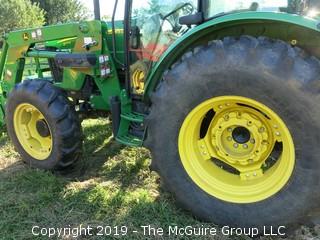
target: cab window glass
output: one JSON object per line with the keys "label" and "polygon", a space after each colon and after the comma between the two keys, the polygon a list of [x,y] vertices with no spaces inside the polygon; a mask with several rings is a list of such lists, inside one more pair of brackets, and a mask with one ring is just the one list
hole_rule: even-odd
{"label": "cab window glass", "polygon": [[[183,34],[188,30],[188,26],[183,26],[179,24],[179,18],[183,16],[195,13],[197,10],[197,0],[187,0],[183,1],[179,0],[132,0],[131,18],[130,20],[131,24],[130,45],[131,71],[132,83],[135,89],[134,90],[139,92],[143,86],[144,81],[154,65],[168,48]],[[137,84],[141,82],[141,86]]]}

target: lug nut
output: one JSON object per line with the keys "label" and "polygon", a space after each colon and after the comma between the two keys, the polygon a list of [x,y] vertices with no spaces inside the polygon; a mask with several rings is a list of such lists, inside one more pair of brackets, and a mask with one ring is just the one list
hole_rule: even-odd
{"label": "lug nut", "polygon": [[246,149],[248,149],[248,145],[247,144],[243,144],[243,148]]}
{"label": "lug nut", "polygon": [[281,135],[280,132],[276,132],[276,135],[279,136]]}
{"label": "lug nut", "polygon": [[232,137],[230,135],[227,139],[228,141],[232,141]]}
{"label": "lug nut", "polygon": [[250,142],[253,144],[255,144],[255,139],[251,139]]}
{"label": "lug nut", "polygon": [[233,131],[232,128],[228,128],[228,132],[232,132]]}
{"label": "lug nut", "polygon": [[260,133],[264,132],[265,130],[264,126],[263,128],[262,126],[259,130]]}
{"label": "lug nut", "polygon": [[236,143],[232,146],[234,146],[234,148],[238,148],[239,145]]}

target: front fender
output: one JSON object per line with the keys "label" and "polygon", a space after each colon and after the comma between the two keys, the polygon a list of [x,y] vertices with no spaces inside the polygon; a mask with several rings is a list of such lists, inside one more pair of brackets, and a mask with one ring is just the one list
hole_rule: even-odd
{"label": "front fender", "polygon": [[150,95],[161,79],[164,71],[168,69],[186,52],[198,45],[204,44],[211,40],[220,39],[227,36],[239,36],[243,35],[260,36],[265,36],[276,39],[279,39],[300,47],[316,57],[320,58],[320,23],[318,20],[298,15],[285,13],[267,12],[245,12],[226,15],[206,22],[194,28],[181,37],[172,45],[166,51],[148,76],[144,97],[147,100],[149,100]]}

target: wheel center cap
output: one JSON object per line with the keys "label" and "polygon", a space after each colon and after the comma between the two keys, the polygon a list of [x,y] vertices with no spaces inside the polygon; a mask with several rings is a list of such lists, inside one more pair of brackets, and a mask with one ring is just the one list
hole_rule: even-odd
{"label": "wheel center cap", "polygon": [[45,120],[38,120],[36,123],[36,128],[40,136],[44,138],[50,136],[50,131],[48,126]]}
{"label": "wheel center cap", "polygon": [[234,140],[235,141],[240,144],[242,144],[247,143],[250,139],[251,135],[249,130],[247,128],[243,127],[238,127],[234,129],[232,133],[232,136]]}

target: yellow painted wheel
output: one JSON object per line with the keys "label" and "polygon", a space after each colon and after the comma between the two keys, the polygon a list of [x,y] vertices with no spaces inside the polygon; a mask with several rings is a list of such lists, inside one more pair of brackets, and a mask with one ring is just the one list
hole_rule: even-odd
{"label": "yellow painted wheel", "polygon": [[140,94],[141,92],[142,94],[144,90],[145,80],[145,75],[144,71],[143,71],[139,69],[135,70],[132,76],[133,86],[136,92]]}
{"label": "yellow painted wheel", "polygon": [[18,105],[14,112],[13,119],[14,129],[18,140],[25,151],[32,157],[37,160],[46,160],[50,156],[52,149],[53,144],[52,135],[50,128],[45,118],[41,112],[34,106],[27,103],[22,104]]}
{"label": "yellow painted wheel", "polygon": [[47,170],[59,170],[66,169],[79,159],[81,155],[82,145],[82,139],[81,126],[78,115],[74,107],[63,90],[56,87],[51,83],[46,80],[37,79],[35,80],[26,80],[16,85],[14,89],[11,91],[6,104],[6,122],[8,134],[15,148],[25,162],[31,167]]}
{"label": "yellow painted wheel", "polygon": [[179,134],[179,152],[182,163],[186,171],[193,181],[204,191],[217,198],[228,202],[239,203],[251,203],[260,201],[271,197],[284,187],[292,175],[295,164],[295,151],[291,134],[283,121],[275,112],[265,105],[249,98],[234,96],[226,96],[213,98],[202,103],[192,110],[184,121]]}
{"label": "yellow painted wheel", "polygon": [[144,92],[145,88],[145,79],[148,71],[148,67],[146,63],[144,61],[140,60],[139,60],[130,66],[130,71],[131,79],[133,90],[136,94],[141,94]]}

